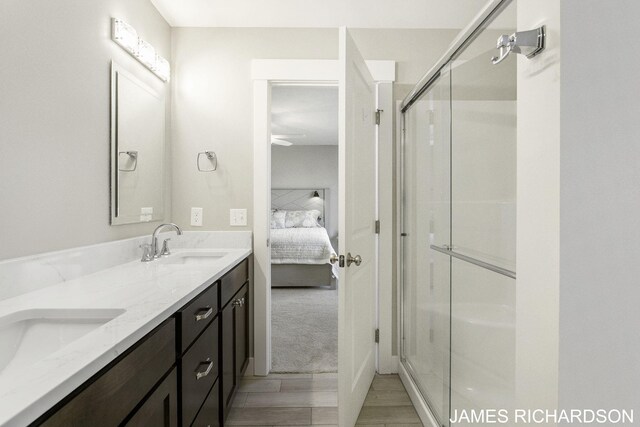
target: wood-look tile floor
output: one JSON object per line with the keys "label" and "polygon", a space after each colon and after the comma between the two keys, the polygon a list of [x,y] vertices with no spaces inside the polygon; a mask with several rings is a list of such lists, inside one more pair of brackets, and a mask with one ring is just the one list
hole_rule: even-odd
{"label": "wood-look tile floor", "polygon": [[[295,426],[337,427],[338,417],[337,374],[272,374],[266,377],[245,377],[239,387],[232,410],[227,421],[227,425],[260,427],[283,426],[297,427]],[[369,391],[357,422],[358,426],[381,427],[418,427],[422,425],[405,389],[397,375],[376,375]]]}

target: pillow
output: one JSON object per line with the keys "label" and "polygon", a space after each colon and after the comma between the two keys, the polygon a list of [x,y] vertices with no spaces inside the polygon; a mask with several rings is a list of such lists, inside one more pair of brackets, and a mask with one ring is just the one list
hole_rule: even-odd
{"label": "pillow", "polygon": [[311,210],[307,211],[286,211],[284,228],[314,228],[321,227],[319,223],[319,219],[321,212],[317,210]]}
{"label": "pillow", "polygon": [[271,212],[271,221],[270,227],[273,229],[281,229],[285,228],[285,219],[286,211],[282,211],[274,209],[272,209]]}

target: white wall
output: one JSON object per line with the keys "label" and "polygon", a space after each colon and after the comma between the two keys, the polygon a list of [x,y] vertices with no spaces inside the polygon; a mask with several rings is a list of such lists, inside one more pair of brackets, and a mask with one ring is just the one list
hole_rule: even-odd
{"label": "white wall", "polygon": [[[110,40],[110,17],[120,17],[135,27],[141,36],[154,45],[163,56],[170,58],[170,28],[148,0],[72,1],[5,0],[0,3],[0,51],[2,55],[0,76],[0,259],[8,258],[118,239],[152,232],[157,223],[111,227],[109,223],[109,159],[110,63],[112,59],[158,90],[165,91],[169,88]],[[167,192],[165,213],[170,217],[170,201]]]}
{"label": "white wall", "polygon": [[640,120],[640,88],[637,77],[640,73],[640,58],[627,43],[610,43],[610,36],[617,40],[632,40],[639,30],[640,3],[634,0],[607,2],[592,0],[563,0],[562,5],[562,100],[561,109],[562,129],[561,160],[560,274],[560,406],[566,408],[634,408],[636,419],[640,416],[640,341],[638,337],[640,290],[640,199],[639,195],[640,181]]}
{"label": "white wall", "polygon": [[272,188],[328,188],[327,198],[325,206],[326,226],[329,236],[333,239],[338,232],[338,146],[298,146],[284,147],[272,146],[272,167],[271,182]]}
{"label": "white wall", "polygon": [[[173,34],[174,70],[172,132],[175,145],[172,159],[174,172],[173,189],[173,218],[176,223],[189,228],[190,207],[203,207],[203,227],[208,230],[251,229],[252,220],[253,178],[253,145],[251,60],[255,58],[306,58],[310,56],[322,59],[333,58],[337,44],[337,30],[193,29],[175,28]],[[218,171],[210,173],[199,173],[195,167],[196,153],[207,149],[215,151],[218,157]],[[233,227],[229,225],[229,208],[248,208],[248,227]]]}
{"label": "white wall", "polygon": [[[220,28],[175,28],[172,33],[174,66],[172,119],[173,163],[173,220],[189,229],[190,207],[204,207],[203,228],[210,230],[250,229],[250,227],[229,227],[229,208],[248,208],[248,224],[252,224],[253,159],[251,59],[337,59],[338,51],[337,29]],[[432,63],[441,55],[457,32],[452,30],[390,30],[356,29],[352,33],[366,59],[392,59],[398,61],[398,76],[401,83],[415,83]],[[211,149],[218,154],[218,171],[211,173],[200,173],[195,168],[196,152]]]}
{"label": "white wall", "polygon": [[560,144],[560,37],[560,6],[558,0],[517,0],[518,29],[532,29],[543,24],[547,26],[546,50],[531,60],[518,56],[517,118],[517,199],[516,362],[516,408],[546,408],[553,409],[557,407],[558,358],[559,226],[560,204],[560,171],[559,166]]}

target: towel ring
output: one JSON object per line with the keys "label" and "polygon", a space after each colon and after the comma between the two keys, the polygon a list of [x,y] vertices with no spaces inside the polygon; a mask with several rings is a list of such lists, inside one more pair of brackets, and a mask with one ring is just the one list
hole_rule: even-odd
{"label": "towel ring", "polygon": [[122,162],[118,161],[118,170],[122,172],[132,172],[136,170],[137,169],[138,155],[138,151],[124,151],[118,153],[119,156],[123,154],[127,155],[128,157],[127,161],[133,161],[133,167],[128,169],[124,168],[119,167],[121,163]]}
{"label": "towel ring", "polygon": [[[199,152],[197,156],[197,167],[198,171],[203,172],[212,172],[217,170],[217,157],[214,151],[205,151],[203,152]],[[202,156],[206,156],[206,157],[211,163],[211,167],[209,168],[202,168],[200,162]]]}

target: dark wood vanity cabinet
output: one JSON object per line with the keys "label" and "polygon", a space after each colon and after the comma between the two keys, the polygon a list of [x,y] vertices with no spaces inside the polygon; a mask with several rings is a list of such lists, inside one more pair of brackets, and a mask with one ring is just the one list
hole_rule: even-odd
{"label": "dark wood vanity cabinet", "polygon": [[[54,427],[116,426],[125,424],[132,419],[134,423],[141,418],[135,415],[141,412],[152,419],[162,419],[164,423],[158,425],[178,426],[177,405],[177,392],[172,371],[175,364],[175,320],[170,318],[121,356],[97,374],[33,424]],[[159,395],[154,395],[153,390],[164,389]],[[161,402],[168,399],[167,405]]]}
{"label": "dark wood vanity cabinet", "polygon": [[[222,323],[222,407],[221,422],[225,420],[231,408],[239,382],[241,376],[246,366],[248,359],[248,308],[249,298],[247,276],[235,277],[245,282],[237,287],[237,282],[233,283],[236,291],[233,295],[228,295],[226,304],[223,308],[221,317]],[[223,279],[222,286],[226,285]]]}
{"label": "dark wood vanity cabinet", "polygon": [[240,377],[246,367],[249,355],[248,316],[249,289],[248,274],[248,262],[246,258],[219,280],[214,282],[171,317],[32,424],[50,427],[65,426],[105,426],[218,427],[223,426],[233,401]]}
{"label": "dark wood vanity cabinet", "polygon": [[177,362],[180,380],[180,417],[182,426],[191,426],[207,397],[214,386],[218,384],[219,370],[219,282],[215,282],[197,297],[176,313],[178,336],[178,358]]}
{"label": "dark wood vanity cabinet", "polygon": [[178,427],[177,371],[175,367],[143,404],[131,417],[124,425],[127,427],[146,427],[150,426],[165,427]]}

